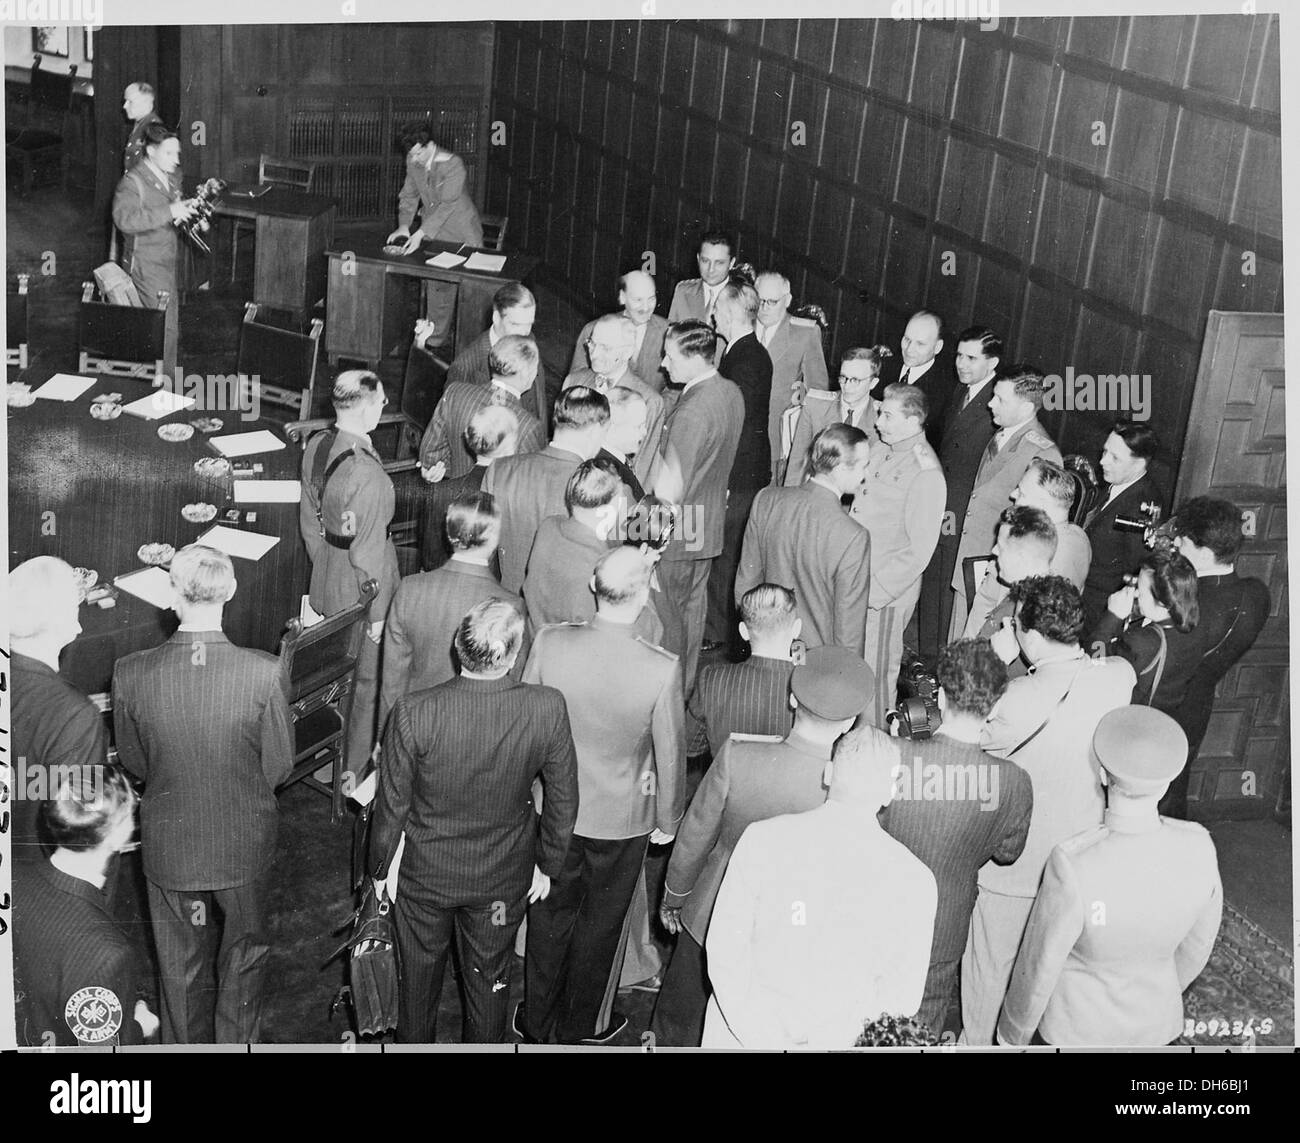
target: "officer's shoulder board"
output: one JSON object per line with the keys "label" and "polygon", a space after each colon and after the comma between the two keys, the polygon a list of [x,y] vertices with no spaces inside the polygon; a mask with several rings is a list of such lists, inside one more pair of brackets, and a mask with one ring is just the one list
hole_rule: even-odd
{"label": "officer's shoulder board", "polygon": [[533,638],[534,646],[545,633],[553,631],[577,628],[588,626],[588,624],[582,621],[563,621],[541,625],[537,630]]}
{"label": "officer's shoulder board", "polygon": [[785,739],[780,735],[767,735],[732,732],[727,741],[741,743],[781,744]]}
{"label": "officer's shoulder board", "polygon": [[1188,821],[1167,817],[1161,817],[1161,825],[1176,832],[1192,835],[1202,836],[1208,841],[1212,841],[1210,834],[1204,826],[1197,822]]}
{"label": "officer's shoulder board", "polygon": [[1074,856],[1094,846],[1107,838],[1110,834],[1110,830],[1104,825],[1098,825],[1058,844],[1058,848],[1067,856]]}
{"label": "officer's shoulder board", "polygon": [[918,467],[924,470],[936,470],[940,468],[940,463],[932,448],[926,441],[922,440],[915,445],[913,451]]}
{"label": "officer's shoulder board", "polygon": [[1055,448],[1055,442],[1045,433],[1037,429],[1030,429],[1025,434],[1024,439],[1029,443],[1040,448]]}
{"label": "officer's shoulder board", "polygon": [[678,655],[660,646],[655,644],[641,636],[638,635],[634,637],[636,642],[672,662],[676,662],[680,659]]}

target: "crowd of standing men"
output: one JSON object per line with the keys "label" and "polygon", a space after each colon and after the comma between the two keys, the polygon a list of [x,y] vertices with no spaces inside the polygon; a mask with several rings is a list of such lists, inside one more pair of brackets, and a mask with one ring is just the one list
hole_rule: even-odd
{"label": "crowd of standing men", "polygon": [[[402,578],[388,531],[395,493],[370,440],[386,401],[379,376],[349,370],[334,385],[335,426],[309,442],[303,461],[302,534],[313,562],[310,602],[324,616],[354,604],[365,581],[377,581],[356,683],[347,763],[360,776],[381,746],[367,871],[392,895],[402,971],[398,1038],[430,1042],[452,940],[459,960],[466,1041],[609,1043],[627,1024],[615,1005],[623,984],[660,991],[652,1027],[661,1044],[840,1048],[879,1015],[918,1016],[932,1034],[977,1042],[1161,1044],[1181,1033],[1181,993],[1207,961],[1222,905],[1212,842],[1186,815],[1187,773],[1205,732],[1216,682],[1252,643],[1270,608],[1264,585],[1235,574],[1242,522],[1234,506],[1202,497],[1179,506],[1167,543],[1113,528],[1115,517],[1160,496],[1147,469],[1161,446],[1147,425],[1115,422],[1100,460],[1108,495],[1074,523],[1075,484],[1041,421],[1044,374],[1006,361],[998,334],[974,324],[952,338],[937,314],[916,312],[896,354],[883,345],[845,350],[832,388],[817,323],[791,314],[790,282],[779,273],[737,274],[731,238],[708,232],[699,246],[700,277],[677,284],[667,322],[657,316],[654,278],[635,270],[619,279],[619,310],[585,326],[553,406],[543,396],[532,293],[515,284],[497,294],[491,327],[455,361],[419,450],[427,490],[422,571]],[[289,752],[283,698],[267,658],[225,644],[219,612],[236,587],[228,559],[193,547],[171,566],[183,626],[171,645],[118,663],[113,710],[122,762],[145,783],[141,815],[168,1041],[256,1038],[267,939],[260,883]],[[68,788],[29,824],[27,853],[59,870],[90,851],[102,885],[128,795]],[[930,739],[890,736],[904,645],[916,648],[938,676],[942,722]],[[223,916],[216,1029],[192,1015],[205,950],[182,931],[186,908],[209,900]],[[672,844],[657,921],[677,942],[660,966],[645,875],[648,846]],[[29,640],[30,675],[47,685],[72,626],[44,629],[36,608]],[[16,733],[39,756],[48,737],[18,689]],[[525,1002],[512,1014],[508,1001],[515,946],[523,930]],[[196,736],[220,743],[199,773],[178,762]],[[69,813],[83,822],[80,846],[49,847]],[[55,592],[60,575],[20,578],[14,591]],[[72,754],[90,764],[104,745],[87,731]],[[691,797],[688,757],[712,756]],[[988,578],[966,585],[973,556],[991,560]],[[81,892],[44,871],[49,896]],[[1108,903],[1102,930],[1083,911],[1094,900]],[[62,704],[84,722],[84,699],[60,691]]]}

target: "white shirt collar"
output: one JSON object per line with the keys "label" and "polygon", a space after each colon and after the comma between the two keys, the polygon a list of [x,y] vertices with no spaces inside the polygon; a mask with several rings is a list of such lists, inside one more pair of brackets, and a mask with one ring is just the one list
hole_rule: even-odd
{"label": "white shirt collar", "polygon": [[915,384],[919,378],[923,376],[933,365],[935,359],[932,358],[924,364],[913,368],[904,364],[900,373],[900,378],[903,371],[908,371],[908,384]]}
{"label": "white shirt collar", "polygon": [[1122,484],[1111,486],[1110,492],[1107,499],[1106,504],[1110,503],[1126,490],[1142,478],[1143,473],[1138,475],[1131,480]]}
{"label": "white shirt collar", "polygon": [[489,325],[489,337],[490,347],[494,348],[500,340],[502,335],[498,334],[494,325]]}

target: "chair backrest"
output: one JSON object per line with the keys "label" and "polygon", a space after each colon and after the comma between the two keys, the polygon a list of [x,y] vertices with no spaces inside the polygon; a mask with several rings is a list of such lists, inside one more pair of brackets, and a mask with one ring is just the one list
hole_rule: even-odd
{"label": "chair backrest", "polygon": [[1069,514],[1070,522],[1082,526],[1083,522],[1102,497],[1102,484],[1095,467],[1086,457],[1076,454],[1070,454],[1063,458],[1063,466],[1073,479],[1076,489],[1075,498]]}
{"label": "chair backrest", "polygon": [[312,189],[316,168],[315,162],[279,158],[262,153],[260,157],[258,185],[271,185],[284,187],[310,193]]}
{"label": "chair backrest", "polygon": [[31,70],[30,85],[30,97],[33,110],[47,112],[54,116],[54,122],[61,122],[62,116],[70,110],[78,65],[70,65],[67,74],[47,71],[42,68],[42,57],[38,54],[34,58]]}
{"label": "chair backrest", "polygon": [[259,305],[246,302],[244,319],[241,324],[236,371],[249,384],[257,383],[261,400],[295,411],[300,421],[310,417],[323,323],[313,318],[308,334],[302,334],[256,321]]}
{"label": "chair backrest", "polygon": [[354,672],[360,655],[370,603],[378,592],[378,581],[369,578],[361,587],[361,595],[356,603],[310,627],[305,627],[297,617],[290,619],[280,649],[281,686],[292,705],[317,696],[328,702],[328,692]]}
{"label": "chair backrest", "polygon": [[505,215],[491,215],[485,214],[480,216],[483,235],[484,247],[502,251],[504,247],[509,218]]}
{"label": "chair backrest", "polygon": [[966,602],[968,610],[972,605],[980,584],[986,574],[995,574],[993,565],[996,557],[990,554],[964,557],[962,569],[963,583]]}

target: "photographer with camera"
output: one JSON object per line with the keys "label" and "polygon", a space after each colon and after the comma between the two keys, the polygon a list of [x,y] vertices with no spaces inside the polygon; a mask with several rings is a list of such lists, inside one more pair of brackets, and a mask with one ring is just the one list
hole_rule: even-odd
{"label": "photographer with camera", "polygon": [[1090,642],[1093,652],[1120,656],[1129,661],[1138,676],[1132,699],[1133,704],[1148,705],[1171,714],[1180,706],[1203,651],[1194,633],[1199,617],[1197,575],[1191,564],[1178,553],[1159,550],[1148,553],[1139,572],[1125,576],[1125,586],[1109,596],[1107,612],[1093,630]]}
{"label": "photographer with camera", "polygon": [[1184,697],[1173,715],[1188,737],[1188,764],[1171,783],[1159,806],[1163,816],[1186,818],[1190,764],[1197,756],[1213,710],[1215,690],[1220,680],[1253,645],[1269,615],[1272,606],[1267,586],[1258,579],[1240,577],[1234,568],[1243,542],[1242,511],[1229,501],[1208,497],[1197,497],[1181,505],[1173,521],[1174,547],[1195,569],[1200,616],[1194,636],[1201,653]]}
{"label": "photographer with camera", "polygon": [[1011,681],[983,729],[980,743],[988,753],[1017,762],[1033,781],[1034,805],[1028,838],[1020,858],[1007,866],[987,865],[979,873],[979,891],[961,967],[963,1043],[990,1045],[1017,953],[1047,859],[1054,845],[1102,823],[1104,799],[1090,744],[1097,725],[1107,712],[1129,703],[1135,682],[1133,667],[1121,658],[1090,658],[1078,641],[1083,633],[1083,610],[1078,590],[1061,576],[1022,579],[1011,591],[1016,605],[1014,629],[1022,652],[1033,668],[1029,676]]}
{"label": "photographer with camera", "polygon": [[[1093,629],[1105,613],[1109,597],[1124,585],[1124,576],[1137,570],[1145,555],[1144,530],[1158,523],[1163,494],[1148,472],[1148,466],[1160,447],[1158,436],[1148,424],[1122,420],[1115,423],[1104,444],[1100,460],[1102,475],[1108,486],[1107,499],[1091,509],[1083,525],[1092,546],[1092,560],[1083,592],[1083,600],[1088,630]],[[1156,511],[1144,510],[1144,505],[1153,506]]]}
{"label": "photographer with camera", "polygon": [[937,1034],[959,1031],[958,969],[976,900],[978,871],[988,860],[1004,865],[1016,860],[1023,850],[1030,825],[1034,794],[1029,776],[1016,763],[986,754],[979,745],[983,724],[1008,684],[1005,667],[985,641],[966,639],[944,648],[938,662],[938,703],[943,719],[932,738],[902,745],[902,758],[896,774],[894,799],[880,814],[881,825],[933,871],[938,885],[938,905],[924,997],[917,1017]]}

